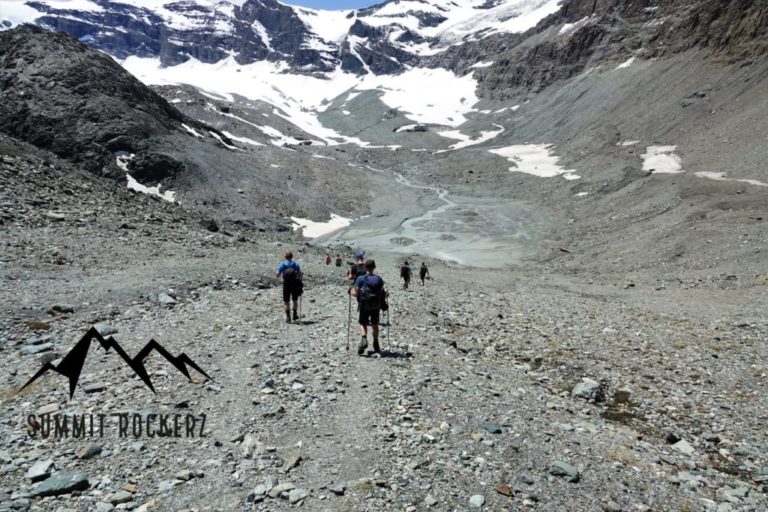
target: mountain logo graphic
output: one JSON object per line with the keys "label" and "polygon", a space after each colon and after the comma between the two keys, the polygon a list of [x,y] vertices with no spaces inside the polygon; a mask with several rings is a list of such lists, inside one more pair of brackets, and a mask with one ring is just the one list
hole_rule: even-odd
{"label": "mountain logo graphic", "polygon": [[70,400],[73,396],[92,341],[94,337],[107,352],[112,348],[128,365],[152,392],[156,393],[144,364],[144,359],[154,350],[160,354],[185,376],[191,381],[188,367],[192,368],[210,380],[214,380],[184,353],[174,356],[152,338],[135,357],[131,358],[112,336],[105,338],[92,326],[77,343],[74,348],[67,353],[58,365],[54,365],[48,362],[25,384],[20,388],[19,392],[27,387],[44,374],[50,370],[69,378]]}

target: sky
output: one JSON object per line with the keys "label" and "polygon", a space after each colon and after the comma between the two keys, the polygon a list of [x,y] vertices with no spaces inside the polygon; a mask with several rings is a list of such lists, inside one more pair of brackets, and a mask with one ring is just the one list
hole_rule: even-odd
{"label": "sky", "polygon": [[384,0],[281,0],[282,3],[297,5],[319,9],[333,10],[350,9],[355,9],[367,7],[381,2]]}

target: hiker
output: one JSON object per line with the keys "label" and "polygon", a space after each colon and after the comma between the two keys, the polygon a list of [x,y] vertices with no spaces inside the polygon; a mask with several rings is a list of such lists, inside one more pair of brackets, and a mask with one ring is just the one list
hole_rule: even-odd
{"label": "hiker", "polygon": [[330,265],[332,260],[330,253],[326,253],[325,258],[325,263],[326,265]]}
{"label": "hiker", "polygon": [[357,279],[357,278],[365,273],[365,256],[364,252],[358,251],[354,253],[355,262],[350,264],[350,269],[348,270],[347,277],[353,286]]}
{"label": "hiker", "polygon": [[425,263],[426,262],[422,262],[419,273],[421,284],[423,287],[425,284],[425,280],[429,273],[428,269]]}
{"label": "hiker", "polygon": [[293,321],[299,320],[298,311],[298,299],[303,293],[303,284],[302,280],[303,276],[300,265],[293,260],[293,252],[289,250],[284,253],[285,261],[278,266],[276,274],[278,278],[282,277],[283,285],[283,299],[286,318],[286,322],[291,323],[291,317],[289,305],[292,298],[293,304]]}
{"label": "hiker", "polygon": [[350,292],[351,296],[356,297],[358,302],[360,331],[361,338],[358,348],[358,355],[363,355],[368,345],[367,336],[367,326],[371,326],[374,353],[380,354],[379,338],[379,325],[380,311],[385,311],[389,308],[386,300],[388,295],[382,278],[374,273],[376,265],[374,260],[370,259],[364,263],[365,273],[357,278]]}
{"label": "hiker", "polygon": [[335,263],[336,267],[341,267],[343,263],[343,261],[340,254],[337,254],[336,257]]}
{"label": "hiker", "polygon": [[406,260],[400,268],[400,276],[403,281],[403,289],[407,290],[410,282],[411,276],[411,269],[407,260]]}

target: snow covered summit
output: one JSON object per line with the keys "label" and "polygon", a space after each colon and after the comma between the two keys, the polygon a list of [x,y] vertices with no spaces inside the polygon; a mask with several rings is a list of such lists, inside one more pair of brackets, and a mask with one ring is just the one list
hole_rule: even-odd
{"label": "snow covered summit", "polygon": [[55,30],[68,32],[79,39],[120,59],[131,56],[159,58],[164,66],[171,66],[195,59],[205,63],[214,63],[232,57],[239,65],[260,61],[285,62],[293,73],[324,73],[340,70],[360,75],[397,73],[412,67],[419,67],[423,57],[438,55],[455,45],[484,38],[492,34],[524,32],[560,8],[560,0],[392,0],[365,9],[341,11],[316,10],[286,5],[274,0],[221,1],[211,0],[139,0],[128,2],[105,0],[14,0],[0,4],[0,25],[8,28],[27,21]]}

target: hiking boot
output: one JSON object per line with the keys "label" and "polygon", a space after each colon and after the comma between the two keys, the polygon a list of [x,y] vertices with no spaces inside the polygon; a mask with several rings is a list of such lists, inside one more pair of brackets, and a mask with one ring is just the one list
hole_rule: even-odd
{"label": "hiking boot", "polygon": [[287,323],[291,323],[291,317],[289,312],[286,312],[286,321]]}
{"label": "hiking boot", "polygon": [[294,321],[298,321],[299,319],[299,317],[296,311],[294,311],[293,314],[293,319]]}
{"label": "hiking boot", "polygon": [[374,353],[378,353],[377,354],[381,352],[379,344],[378,339],[374,339],[373,342],[373,349]]}
{"label": "hiking boot", "polygon": [[358,355],[363,355],[368,345],[366,337],[361,337],[361,340],[358,346],[358,347],[357,351]]}

